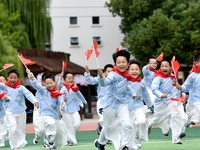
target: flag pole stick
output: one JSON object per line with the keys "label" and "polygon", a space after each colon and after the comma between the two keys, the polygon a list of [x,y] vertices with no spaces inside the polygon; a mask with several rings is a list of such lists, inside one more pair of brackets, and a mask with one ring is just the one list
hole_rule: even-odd
{"label": "flag pole stick", "polygon": [[1,72],[6,69],[7,69],[6,67],[5,69],[1,69],[0,72]]}
{"label": "flag pole stick", "polygon": [[24,64],[19,55],[18,56],[18,57],[26,69],[27,70],[28,69],[26,65]]}
{"label": "flag pole stick", "polygon": [[88,63],[87,55],[87,51],[86,49],[85,56],[86,60],[85,64],[87,67]]}

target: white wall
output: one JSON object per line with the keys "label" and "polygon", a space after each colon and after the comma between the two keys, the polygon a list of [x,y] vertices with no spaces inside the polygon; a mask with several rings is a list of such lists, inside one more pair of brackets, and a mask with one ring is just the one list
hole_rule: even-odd
{"label": "white wall", "polygon": [[[50,14],[52,18],[53,29],[52,38],[52,50],[65,52],[71,54],[70,60],[75,63],[80,65],[84,67],[86,63],[85,54],[86,49],[92,48],[92,36],[100,36],[102,41],[102,46],[99,47],[100,54],[98,58],[100,68],[109,63],[113,64],[112,55],[115,51],[116,47],[118,47],[124,36],[119,29],[120,20],[119,16],[114,18],[108,10],[108,8],[104,7],[106,0],[52,0],[51,5]],[[89,69],[97,69],[97,65],[96,60],[94,55],[92,55],[88,62]],[[70,37],[74,37],[72,36],[79,37],[79,47],[72,47],[70,44]],[[72,27],[69,23],[69,17],[73,16],[78,17],[78,26]],[[92,26],[92,16],[100,16],[100,26]]]}

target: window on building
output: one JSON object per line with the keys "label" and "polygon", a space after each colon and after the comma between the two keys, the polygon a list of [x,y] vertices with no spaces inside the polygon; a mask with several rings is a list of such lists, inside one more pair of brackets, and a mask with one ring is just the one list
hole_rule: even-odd
{"label": "window on building", "polygon": [[79,45],[78,37],[71,37],[70,40],[71,45]]}
{"label": "window on building", "polygon": [[77,17],[70,17],[70,25],[77,25]]}
{"label": "window on building", "polygon": [[50,43],[45,43],[45,50],[51,50],[51,46]]}
{"label": "window on building", "polygon": [[92,24],[94,24],[95,25],[100,24],[100,18],[97,16],[93,16],[92,19]]}
{"label": "window on building", "polygon": [[101,46],[101,37],[99,36],[95,36],[94,38],[93,36],[93,41],[97,41],[99,46],[100,44]]}

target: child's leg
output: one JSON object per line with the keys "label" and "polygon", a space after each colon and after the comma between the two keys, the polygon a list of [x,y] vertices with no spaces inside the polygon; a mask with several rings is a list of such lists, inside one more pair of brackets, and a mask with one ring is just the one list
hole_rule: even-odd
{"label": "child's leg", "polygon": [[76,136],[76,131],[73,125],[73,115],[69,113],[63,113],[62,116],[62,122],[65,127],[66,132],[67,132],[68,142],[69,146],[71,144],[75,144],[77,143]]}
{"label": "child's leg", "polygon": [[21,148],[25,146],[27,143],[27,141],[25,139],[25,132],[24,134],[26,123],[26,113],[24,112],[20,114],[12,114],[11,112],[7,111],[6,112],[6,121],[7,129],[9,133],[9,142],[11,149],[17,148]]}
{"label": "child's leg", "polygon": [[119,147],[125,147],[132,148],[137,147],[136,143],[135,142],[135,134],[129,134],[133,132],[134,132],[134,128],[131,121],[129,114],[128,105],[126,104],[121,104],[121,105],[117,110],[117,115],[116,113],[117,118],[116,118],[119,122],[119,123],[121,126],[121,146]]}
{"label": "child's leg", "polygon": [[136,129],[138,132],[138,136],[141,141],[141,139],[148,140],[147,131],[147,127],[146,120],[145,111],[143,107],[140,107],[142,108],[137,108],[139,109],[135,110],[135,123]]}
{"label": "child's leg", "polygon": [[33,140],[33,143],[36,144],[39,142],[40,136],[41,138],[44,134],[44,125],[42,121],[40,116],[39,109],[34,109],[33,114],[33,123],[35,132],[35,136]]}
{"label": "child's leg", "polygon": [[0,132],[1,130],[0,137],[0,147],[4,147],[5,145],[5,138],[3,138],[7,135],[7,131],[5,121],[5,117],[1,117],[3,118],[0,118]]}
{"label": "child's leg", "polygon": [[96,105],[96,106],[97,113],[99,117],[98,123],[97,134],[99,135],[102,129],[103,125],[103,107],[102,107],[100,102],[101,100],[102,99],[98,99]]}
{"label": "child's leg", "polygon": [[172,132],[172,143],[178,144],[182,144],[181,140],[180,140],[179,136],[182,130],[182,124],[181,115],[178,110],[178,103],[176,102],[171,102],[169,105],[170,110],[171,114],[170,121],[170,125]]}
{"label": "child's leg", "polygon": [[80,124],[81,120],[80,116],[78,112],[74,112],[73,114],[72,112],[72,116],[73,120],[72,118],[73,122],[73,126],[76,132],[77,131],[78,131],[80,127]]}
{"label": "child's leg", "polygon": [[42,116],[41,118],[43,121],[45,129],[45,133],[48,139],[49,144],[52,145],[53,145],[56,135],[57,132],[57,128],[55,119],[49,116]]}

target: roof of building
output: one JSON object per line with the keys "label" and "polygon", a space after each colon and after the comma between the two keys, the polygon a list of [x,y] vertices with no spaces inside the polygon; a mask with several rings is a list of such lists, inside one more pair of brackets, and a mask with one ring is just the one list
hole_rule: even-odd
{"label": "roof of building", "polygon": [[[31,59],[29,60],[33,61],[37,63],[33,65],[29,65],[28,67],[32,72],[37,74],[43,72],[48,72],[58,74],[56,73],[61,73],[62,69],[62,63],[63,61],[67,62],[67,66],[66,71],[68,71],[74,74],[83,74],[85,71],[84,67],[78,65],[72,62],[70,62],[70,54],[61,52],[49,51],[45,50],[31,49],[19,49],[18,52],[23,55],[26,59]],[[97,74],[93,71],[91,71],[92,76]]]}

